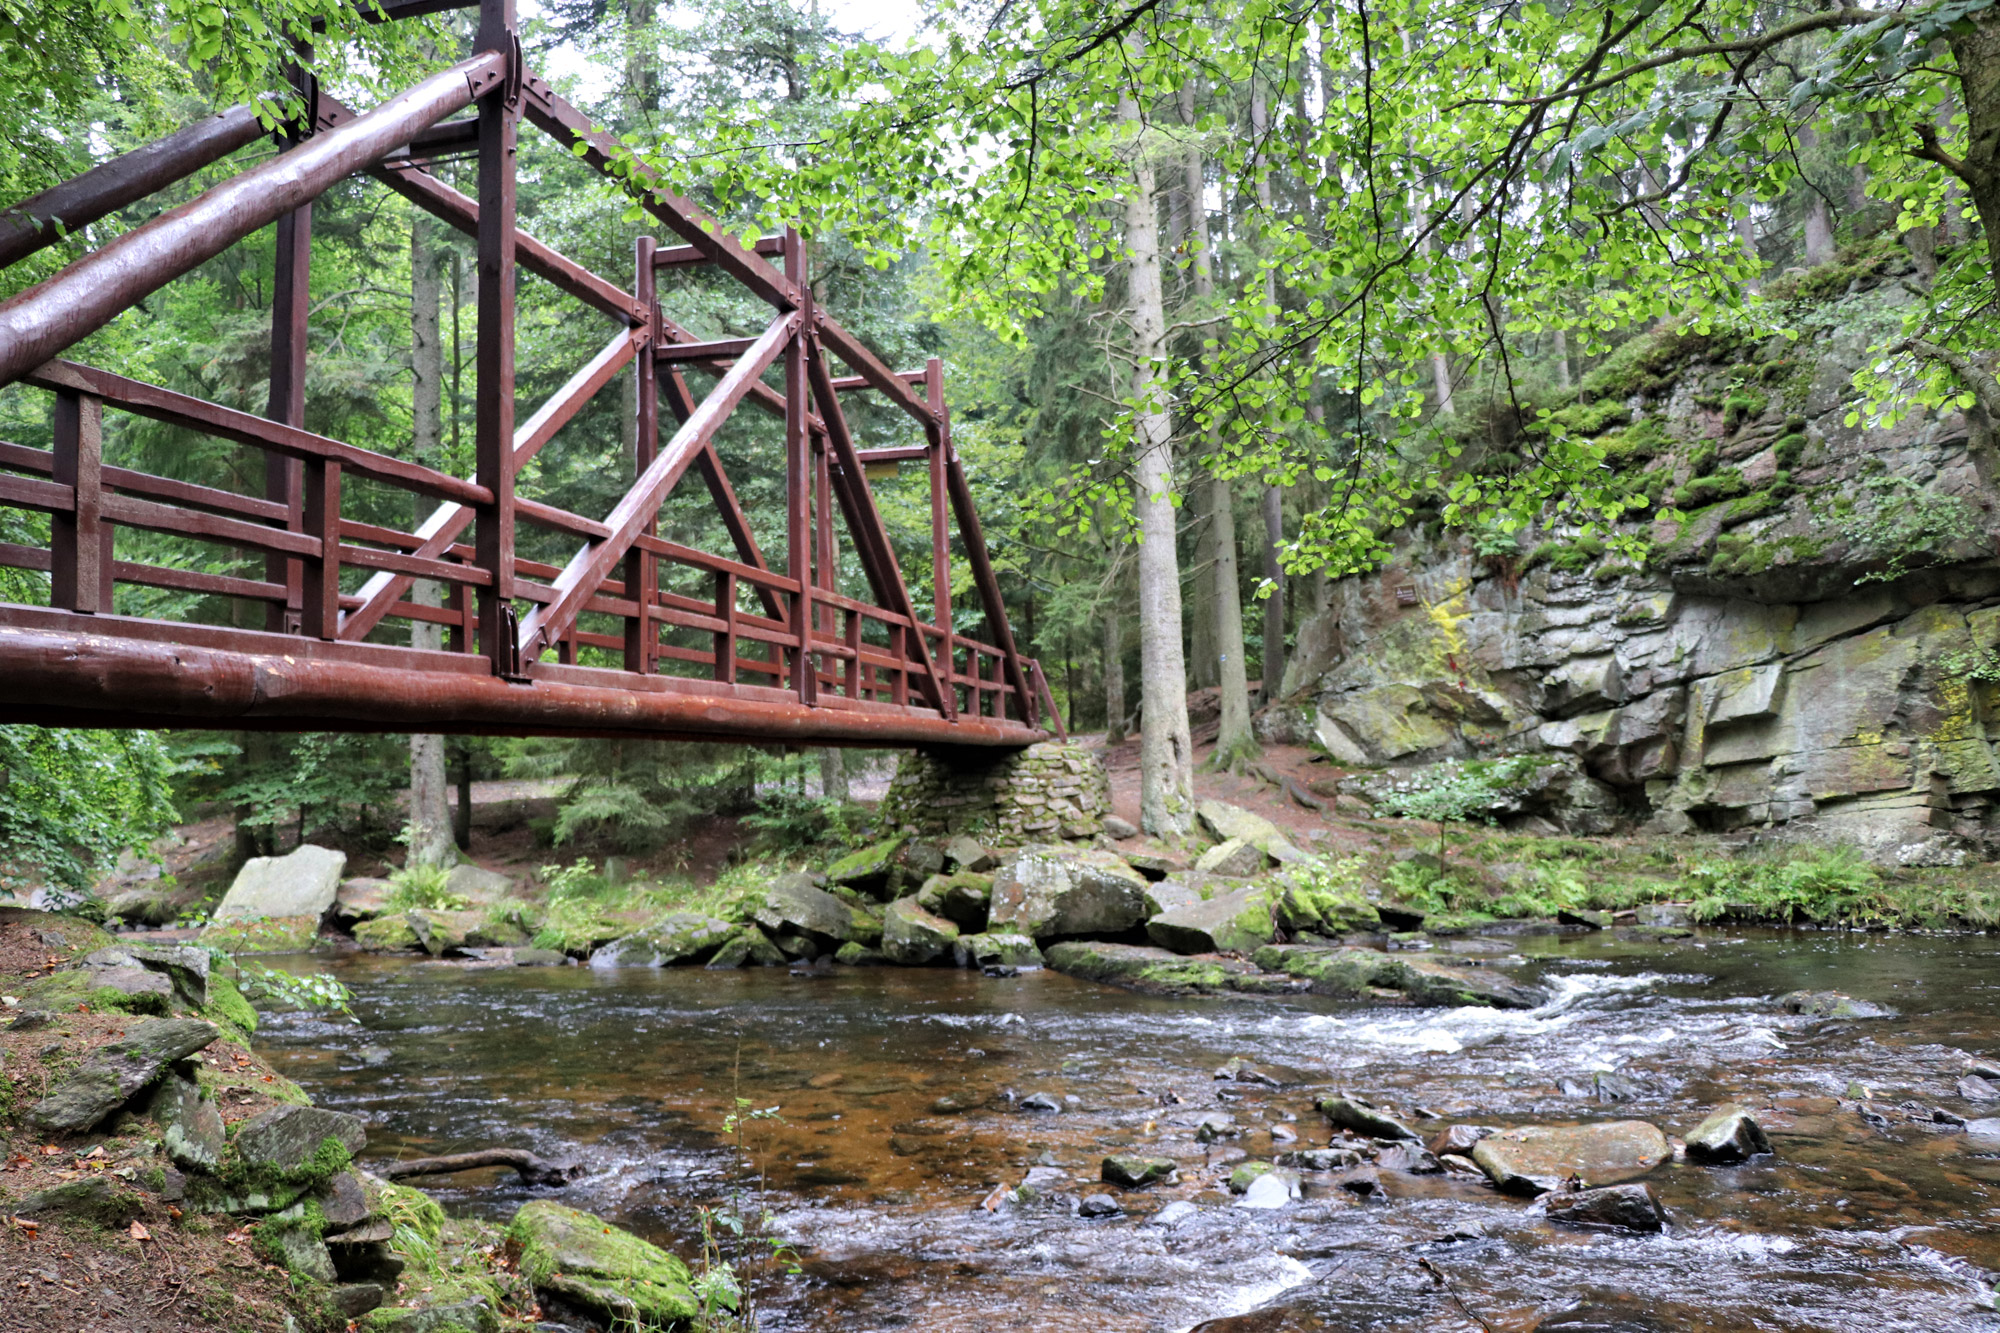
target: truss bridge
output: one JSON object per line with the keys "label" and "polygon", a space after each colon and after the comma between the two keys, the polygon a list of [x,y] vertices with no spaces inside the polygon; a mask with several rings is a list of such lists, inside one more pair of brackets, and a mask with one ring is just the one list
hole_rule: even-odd
{"label": "truss bridge", "polygon": [[[473,54],[367,111],[347,108],[298,70],[305,115],[280,129],[278,153],[100,246],[0,306],[0,385],[21,384],[51,396],[48,448],[0,441],[0,506],[45,515],[48,543],[0,542],[0,563],[47,597],[0,604],[0,719],[49,725],[568,734],[825,745],[1022,747],[1061,727],[1040,665],[1018,653],[952,434],[940,361],[895,371],[815,302],[797,233],[739,242],[523,65],[512,0],[483,0]],[[458,475],[307,431],[305,393],[313,200],[362,175],[475,240],[477,272],[473,475]],[[64,358],[67,351],[163,287],[256,232],[276,226],[268,409],[259,415]],[[236,107],[0,212],[0,267],[203,171],[266,133],[249,107]],[[541,132],[635,200],[667,236],[637,240],[629,284],[593,272],[521,230],[516,217],[516,135]],[[633,483],[606,513],[576,513],[531,495],[525,466],[629,366],[637,384]],[[516,403],[516,282],[524,270],[580,306],[576,372],[544,402]],[[106,413],[131,414],[247,450],[249,486],[133,470],[106,460]],[[734,412],[760,415],[785,487],[782,549],[767,556],[724,469],[715,437]],[[770,312],[753,336],[703,339],[663,314],[660,288],[690,266],[710,266]],[[930,618],[914,603],[868,478],[892,463],[928,477]],[[727,551],[702,550],[662,536],[661,508],[693,472],[730,539]],[[859,394],[877,395],[919,425],[922,445],[863,449],[842,407]],[[970,565],[981,637],[953,630],[952,560]],[[206,558],[147,563],[126,531],[162,534]],[[464,5],[365,2],[369,18],[392,21]],[[464,194],[443,179],[443,159],[476,162],[476,191]],[[379,523],[384,493],[400,493],[409,528]],[[532,532],[531,550],[569,552],[559,563],[517,554],[517,535]],[[161,602],[194,609],[175,619],[128,612]]]}

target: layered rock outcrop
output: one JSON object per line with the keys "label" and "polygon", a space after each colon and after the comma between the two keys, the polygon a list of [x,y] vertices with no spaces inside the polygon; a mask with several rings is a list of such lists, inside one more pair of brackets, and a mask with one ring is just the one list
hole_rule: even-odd
{"label": "layered rock outcrop", "polygon": [[1897,295],[1886,286],[1824,312],[1804,339],[1753,345],[1667,331],[1617,353],[1589,403],[1566,411],[1574,430],[1599,437],[1627,492],[1650,500],[1622,530],[1640,557],[1553,524],[1518,541],[1428,527],[1401,534],[1394,557],[1377,573],[1334,583],[1327,605],[1303,627],[1278,702],[1259,718],[1267,739],[1318,742],[1340,763],[1398,768],[1442,759],[1528,751],[1573,756],[1625,820],[1662,831],[1762,829],[1858,844],[1881,860],[1942,865],[2000,849],[2000,767],[1993,748],[2000,735],[2000,574],[1986,450],[1969,439],[1964,418],[1911,413],[1890,428],[1848,423],[1859,399],[1851,384]]}

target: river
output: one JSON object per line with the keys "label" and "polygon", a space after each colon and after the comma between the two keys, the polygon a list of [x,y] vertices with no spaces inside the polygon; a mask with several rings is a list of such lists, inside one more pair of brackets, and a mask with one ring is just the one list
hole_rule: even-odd
{"label": "river", "polygon": [[[1966,1056],[2000,1055],[2000,942],[1984,938],[1708,930],[1677,944],[1637,943],[1605,934],[1532,935],[1449,945],[1546,992],[1535,1011],[1421,1010],[1311,999],[1160,1000],[1041,972],[1001,979],[934,969],[592,971],[344,958],[332,968],[354,992],[359,1024],[296,1013],[269,1019],[257,1045],[321,1103],[368,1119],[371,1161],[506,1144],[588,1164],[588,1175],[554,1195],[692,1257],[700,1253],[699,1203],[754,1204],[796,1258],[797,1274],[763,1264],[755,1286],[764,1329],[1167,1330],[1188,1329],[1397,1333],[1660,1333],[1665,1330],[2000,1330],[1989,1283],[2000,1269],[2000,1147],[1933,1118],[1999,1113],[1958,1096]],[[1438,1128],[1641,1118],[1682,1134],[1723,1101],[1754,1108],[1777,1151],[1732,1169],[1669,1162],[1650,1178],[1672,1224],[1658,1237],[1583,1231],[1549,1223],[1535,1206],[1459,1176],[1379,1172],[1384,1197],[1365,1198],[1309,1173],[1302,1199],[1280,1209],[1247,1210],[1221,1186],[1236,1161],[1328,1141],[1313,1099],[1339,1089],[1401,1108]],[[424,1181],[451,1210],[503,1219],[531,1193],[502,1171]],[[1833,988],[1900,1010],[1897,1019],[1823,1021],[1783,1014],[1775,997],[1796,988]],[[1096,1184],[1103,1156],[1124,1150],[1176,1159],[1179,1182],[1124,1192]],[[1029,1206],[978,1206],[1038,1164],[1069,1174]],[[1217,1080],[1212,1071],[1237,1056],[1276,1077],[1281,1086]],[[1125,1211],[1108,1219],[1077,1216],[1074,1199],[1109,1192]],[[1198,1144],[1195,1120],[1220,1110],[1241,1134]],[[777,1113],[746,1124],[740,1148],[723,1123],[736,1105]],[[1600,1071],[1627,1101],[1598,1101]],[[1033,1093],[1056,1100],[1056,1112],[1021,1108]]]}

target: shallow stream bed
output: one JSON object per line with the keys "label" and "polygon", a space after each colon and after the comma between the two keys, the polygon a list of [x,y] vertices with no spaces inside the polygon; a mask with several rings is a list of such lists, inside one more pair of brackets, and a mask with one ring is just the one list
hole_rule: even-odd
{"label": "shallow stream bed", "polygon": [[[355,995],[360,1025],[294,1014],[269,1021],[258,1046],[321,1103],[367,1117],[372,1161],[503,1145],[588,1163],[589,1174],[553,1195],[693,1257],[701,1248],[697,1207],[756,1189],[803,1271],[758,1280],[765,1329],[1170,1330],[1192,1328],[1388,1333],[1653,1333],[1668,1330],[2000,1330],[1989,1283],[2000,1281],[2000,1143],[1971,1138],[1932,1117],[2000,1115],[1958,1095],[1967,1056],[2000,1056],[2000,941],[1713,930],[1672,945],[1632,943],[1608,934],[1516,937],[1453,947],[1513,950],[1474,955],[1550,996],[1534,1011],[1420,1010],[1315,1000],[1153,1000],[1041,972],[1001,980],[941,969],[839,969],[830,974],[520,968],[354,958],[334,964]],[[1342,1090],[1427,1118],[1419,1128],[1644,1119],[1681,1134],[1724,1101],[1750,1106],[1771,1134],[1776,1153],[1730,1169],[1669,1162],[1649,1178],[1672,1223],[1661,1237],[1564,1229],[1475,1179],[1381,1171],[1382,1198],[1366,1199],[1308,1173],[1303,1198],[1277,1210],[1247,1210],[1223,1186],[1234,1164],[1328,1141],[1313,1098]],[[453,1210],[505,1219],[531,1193],[502,1171],[423,1181]],[[1836,989],[1900,1010],[1898,1018],[1827,1021],[1785,1015],[1775,998],[1795,988]],[[1179,1182],[1123,1192],[1097,1183],[1102,1158],[1125,1150],[1177,1160]],[[985,1210],[979,1204],[1041,1162],[1071,1173],[1043,1202]],[[748,1124],[741,1153],[723,1129],[737,1098],[782,1117]],[[1237,1056],[1276,1076],[1282,1087],[1217,1080],[1212,1071]],[[1197,1117],[1221,1110],[1241,1135],[1198,1144]],[[1124,1212],[1099,1220],[1075,1215],[1075,1198],[1113,1194]],[[1018,1103],[1039,1092],[1063,1109],[1033,1112]]]}

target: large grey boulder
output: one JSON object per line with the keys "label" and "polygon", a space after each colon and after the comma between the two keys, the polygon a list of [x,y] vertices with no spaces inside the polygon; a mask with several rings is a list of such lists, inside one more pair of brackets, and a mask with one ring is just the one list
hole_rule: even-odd
{"label": "large grey boulder", "polygon": [[215,1025],[196,1019],[156,1019],[139,1024],[122,1039],[98,1048],[80,1067],[30,1110],[28,1120],[40,1128],[55,1133],[77,1132],[95,1125],[137,1092],[152,1083],[167,1066],[207,1046],[219,1034]]}
{"label": "large grey boulder", "polygon": [[1472,1157],[1502,1192],[1535,1195],[1560,1190],[1575,1182],[1588,1189],[1641,1177],[1671,1158],[1671,1148],[1659,1128],[1638,1120],[1575,1126],[1530,1126],[1501,1131],[1475,1144]]}
{"label": "large grey boulder", "polygon": [[1201,827],[1219,842],[1235,840],[1247,843],[1281,864],[1291,864],[1311,860],[1310,855],[1292,843],[1274,823],[1264,817],[1230,804],[1214,800],[1204,800],[1197,805],[1196,814]]}
{"label": "large grey boulder", "polygon": [[882,951],[892,962],[905,965],[923,965],[949,958],[960,935],[959,928],[949,920],[928,911],[914,897],[896,900],[884,912]]}
{"label": "large grey boulder", "polygon": [[245,921],[277,917],[323,917],[335,902],[346,862],[345,853],[305,843],[284,857],[254,857],[246,863],[212,916],[217,921]]}
{"label": "large grey boulder", "polygon": [[1156,915],[1146,923],[1147,933],[1154,943],[1180,954],[1235,953],[1247,955],[1274,941],[1279,927],[1272,908],[1273,890],[1248,886],[1204,901],[1197,901]]}
{"label": "large grey boulder", "polygon": [[446,878],[444,889],[447,894],[475,906],[486,905],[514,895],[517,886],[516,881],[508,876],[467,862],[454,867]]}
{"label": "large grey boulder", "polygon": [[1119,856],[1102,850],[1033,846],[1019,850],[994,877],[988,930],[1020,932],[1040,941],[1076,936],[1121,934],[1140,924],[1147,917],[1147,881]]}
{"label": "large grey boulder", "polygon": [[677,911],[665,914],[638,932],[611,941],[592,953],[589,965],[595,969],[626,967],[656,968],[704,959],[728,942],[741,928],[735,924],[694,912]]}
{"label": "large grey boulder", "polygon": [[797,933],[820,937],[835,946],[854,937],[853,913],[848,904],[813,885],[810,877],[802,873],[793,872],[776,877],[768,888],[764,901],[754,914],[755,922],[773,935]]}

